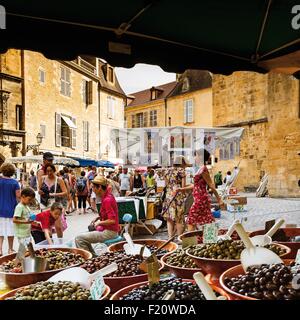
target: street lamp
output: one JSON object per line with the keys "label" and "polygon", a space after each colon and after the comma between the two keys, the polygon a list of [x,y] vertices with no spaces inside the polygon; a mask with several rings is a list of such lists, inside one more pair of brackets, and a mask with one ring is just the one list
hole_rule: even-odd
{"label": "street lamp", "polygon": [[41,133],[38,133],[36,137],[37,144],[35,145],[27,145],[27,153],[30,150],[34,150],[34,151],[36,150],[38,154],[39,152],[39,147],[42,143],[43,139],[43,137]]}

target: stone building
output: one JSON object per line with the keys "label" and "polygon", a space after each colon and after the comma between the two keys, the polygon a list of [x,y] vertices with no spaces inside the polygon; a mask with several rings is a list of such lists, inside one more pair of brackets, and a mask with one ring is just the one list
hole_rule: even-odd
{"label": "stone building", "polygon": [[211,87],[212,81],[210,73],[205,71],[191,70],[187,70],[182,74],[177,76],[177,80],[173,82],[162,85],[138,92],[132,94],[125,110],[126,123],[128,128],[151,127],[186,126],[195,127],[204,126],[208,127],[212,125],[212,89]]}
{"label": "stone building", "polygon": [[[24,136],[22,151],[23,155],[38,151],[36,149],[30,150],[29,146],[37,144],[36,138],[39,132],[43,137],[39,152],[51,151],[56,155],[61,155],[95,159],[109,158],[109,133],[111,128],[124,128],[124,107],[126,100],[126,96],[120,86],[113,67],[100,59],[82,56],[73,61],[67,62],[46,59],[42,54],[30,51],[11,50],[0,57],[7,60],[7,69],[16,67],[21,57],[23,62],[19,69],[24,73],[20,82],[24,84],[23,94],[19,89],[21,102],[10,101],[15,105],[20,104],[24,121],[21,123]],[[13,115],[10,121],[15,121]],[[5,158],[10,155],[6,153]]]}
{"label": "stone building", "polygon": [[0,166],[7,157],[19,155],[22,148],[23,148],[25,137],[23,113],[23,87],[24,89],[22,62],[23,57],[18,50],[9,50],[7,54],[3,55],[0,55]]}
{"label": "stone building", "polygon": [[[222,170],[223,175],[240,162],[241,170],[236,185],[240,190],[257,188],[261,178],[266,172],[269,176],[268,190],[271,197],[295,197],[300,195],[300,190],[298,183],[300,176],[300,158],[298,154],[300,150],[300,118],[299,81],[292,76],[274,73],[264,75],[250,72],[237,72],[229,76],[213,75],[213,126],[234,127],[241,127],[246,128],[240,145],[240,156],[233,158],[230,154],[230,150],[224,150],[221,155],[219,149],[216,155],[220,161],[214,166],[214,171]],[[224,158],[228,159],[222,162]]]}

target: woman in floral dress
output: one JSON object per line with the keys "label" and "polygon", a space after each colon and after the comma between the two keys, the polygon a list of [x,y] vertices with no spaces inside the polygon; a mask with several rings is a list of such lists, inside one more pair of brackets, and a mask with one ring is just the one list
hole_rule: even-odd
{"label": "woman in floral dress", "polygon": [[195,152],[195,162],[197,166],[201,166],[197,172],[194,177],[194,184],[186,187],[180,188],[176,191],[181,193],[189,190],[193,190],[193,194],[194,202],[189,212],[187,220],[188,228],[189,231],[194,231],[198,225],[202,225],[214,222],[214,218],[211,212],[211,199],[207,187],[209,187],[215,195],[221,207],[223,203],[218,194],[212,181],[207,168],[206,165],[210,157],[210,155],[208,151],[204,149]]}
{"label": "woman in floral dress", "polygon": [[170,238],[174,233],[176,227],[177,231],[177,235],[181,235],[184,230],[184,222],[185,202],[187,195],[183,192],[179,192],[173,201],[171,202],[173,198],[174,192],[176,189],[185,187],[185,168],[188,164],[184,157],[177,157],[174,162],[174,166],[166,170],[165,176],[166,190],[166,195],[165,200],[163,204],[163,212],[165,212],[164,217],[167,221],[168,234]]}

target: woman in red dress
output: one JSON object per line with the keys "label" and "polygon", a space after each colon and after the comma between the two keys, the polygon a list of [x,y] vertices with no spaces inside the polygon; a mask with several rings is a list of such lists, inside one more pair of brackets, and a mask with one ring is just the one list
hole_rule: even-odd
{"label": "woman in red dress", "polygon": [[202,149],[195,152],[195,164],[200,167],[194,177],[194,184],[186,187],[177,189],[176,192],[185,192],[189,190],[193,190],[194,202],[189,212],[187,220],[188,227],[188,231],[194,231],[197,225],[202,225],[214,222],[214,218],[211,212],[211,199],[207,187],[209,187],[215,195],[217,199],[220,206],[222,206],[223,202],[218,194],[212,181],[207,168],[206,165],[209,160],[210,156],[209,151]]}

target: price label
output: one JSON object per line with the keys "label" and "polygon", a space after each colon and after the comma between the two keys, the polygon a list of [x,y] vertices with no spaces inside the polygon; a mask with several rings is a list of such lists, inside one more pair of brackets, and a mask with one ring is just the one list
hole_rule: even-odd
{"label": "price label", "polygon": [[147,265],[147,269],[149,285],[151,286],[156,283],[159,283],[160,279],[159,269],[159,265],[158,261],[153,261],[155,262],[148,262]]}
{"label": "price label", "polygon": [[300,265],[300,249],[298,249],[296,257],[295,262],[296,265]]}
{"label": "price label", "polygon": [[92,285],[90,289],[90,292],[93,300],[100,300],[103,294],[105,289],[105,285],[104,280],[102,275],[100,275],[100,276],[96,278]]}
{"label": "price label", "polygon": [[216,243],[218,238],[218,224],[216,223],[210,223],[212,224],[208,224],[204,225],[203,234],[203,243]]}
{"label": "price label", "polygon": [[182,239],[182,248],[186,248],[191,246],[196,245],[198,244],[197,237],[195,236],[191,237],[187,237]]}

